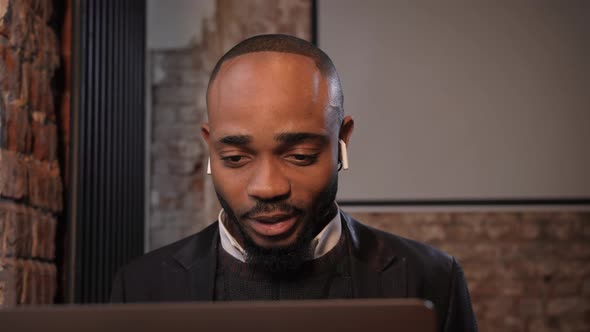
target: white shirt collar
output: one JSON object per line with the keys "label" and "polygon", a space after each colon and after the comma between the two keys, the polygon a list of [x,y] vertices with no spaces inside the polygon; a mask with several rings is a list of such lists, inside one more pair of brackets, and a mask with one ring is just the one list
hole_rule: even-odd
{"label": "white shirt collar", "polygon": [[[311,242],[310,250],[313,251],[312,259],[316,259],[323,256],[336,246],[340,239],[342,231],[341,219],[339,209],[337,205],[338,211],[335,216]],[[231,234],[229,232],[222,222],[223,209],[221,209],[218,216],[219,229],[220,233],[220,241],[223,249],[233,257],[243,262],[246,262],[247,253]]]}

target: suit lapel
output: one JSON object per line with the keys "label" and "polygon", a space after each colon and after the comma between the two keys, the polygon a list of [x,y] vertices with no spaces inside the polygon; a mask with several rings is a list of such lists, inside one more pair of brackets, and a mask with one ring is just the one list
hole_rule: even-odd
{"label": "suit lapel", "polygon": [[179,250],[172,258],[182,266],[183,270],[175,273],[182,273],[182,277],[174,277],[164,282],[179,282],[178,288],[183,290],[183,294],[179,294],[182,299],[192,301],[210,301],[214,300],[214,293],[215,277],[217,265],[217,248],[219,240],[218,222],[215,222],[200,233],[191,241]]}
{"label": "suit lapel", "polygon": [[407,297],[406,261],[404,257],[400,257],[396,256],[395,249],[381,238],[380,232],[372,229],[360,223],[342,211],[342,216],[349,238],[349,254],[352,282],[353,280],[353,294],[355,298],[392,298]]}
{"label": "suit lapel", "polygon": [[[362,224],[342,212],[342,218],[349,241],[348,247],[349,253],[349,263],[353,287],[353,297],[358,298],[394,298],[407,297],[407,269],[405,257],[396,256],[394,248],[381,238],[381,233]],[[217,248],[219,241],[218,223],[216,221],[192,239],[173,255],[173,258],[183,269],[168,269],[163,278],[164,282],[175,290],[171,300],[186,301],[210,301],[214,300],[215,277],[217,265]]]}

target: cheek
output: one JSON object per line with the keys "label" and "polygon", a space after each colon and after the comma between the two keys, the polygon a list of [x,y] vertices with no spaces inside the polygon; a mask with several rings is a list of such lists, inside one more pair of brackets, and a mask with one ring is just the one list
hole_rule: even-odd
{"label": "cheek", "polygon": [[212,173],[213,184],[215,189],[226,201],[235,212],[239,213],[243,208],[244,210],[246,192],[245,189],[245,185],[237,174],[230,174],[221,169]]}
{"label": "cheek", "polygon": [[302,172],[298,172],[292,176],[292,193],[296,201],[304,201],[309,204],[313,203],[318,196],[323,193],[332,182],[337,168],[330,163],[326,163],[325,165],[317,165],[317,167],[310,167]]}

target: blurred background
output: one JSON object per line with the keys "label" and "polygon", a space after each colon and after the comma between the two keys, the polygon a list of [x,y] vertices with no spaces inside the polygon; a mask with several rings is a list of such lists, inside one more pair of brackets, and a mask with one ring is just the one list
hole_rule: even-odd
{"label": "blurred background", "polygon": [[469,1],[235,0],[0,0],[0,247],[0,307],[35,304],[107,302],[116,269],[133,258],[197,232],[215,220],[220,209],[209,178],[204,173],[208,154],[198,128],[206,118],[205,91],[211,70],[220,56],[244,38],[261,33],[285,33],[313,41],[333,59],[343,82],[346,112],[356,119],[349,150],[351,170],[340,174],[339,205],[368,225],[433,245],[457,257],[463,265],[481,331],[589,331],[590,323],[590,62],[590,1]]}

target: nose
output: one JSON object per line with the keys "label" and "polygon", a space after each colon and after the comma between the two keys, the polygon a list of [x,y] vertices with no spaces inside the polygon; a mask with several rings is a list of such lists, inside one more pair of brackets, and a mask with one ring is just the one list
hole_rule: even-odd
{"label": "nose", "polygon": [[278,201],[288,198],[290,194],[290,182],[278,165],[271,160],[261,160],[258,168],[254,172],[247,186],[247,192],[249,196],[262,201]]}

